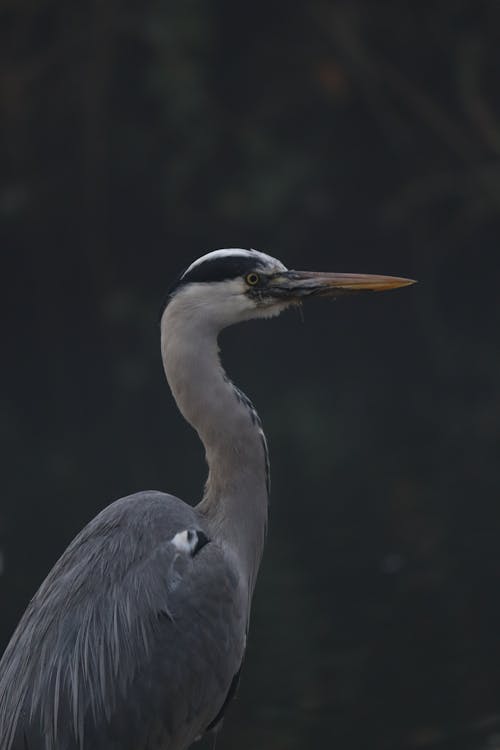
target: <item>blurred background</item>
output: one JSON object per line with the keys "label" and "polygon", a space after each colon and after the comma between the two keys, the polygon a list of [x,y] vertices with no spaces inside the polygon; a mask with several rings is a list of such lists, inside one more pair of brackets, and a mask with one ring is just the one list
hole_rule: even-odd
{"label": "blurred background", "polygon": [[3,315],[1,379],[0,645],[3,649],[31,595],[76,532],[112,499],[142,489],[164,489],[196,503],[206,474],[198,438],[179,416],[164,380],[159,352],[158,310],[169,282],[196,257],[218,247],[254,247],[271,253],[293,268],[394,274],[418,278],[419,286],[384,295],[311,302],[302,313],[228,329],[221,341],[226,369],[259,408],[270,443],[273,484],[269,540],[255,600],[248,655],[239,694],[227,717],[216,750],[258,750],[459,748],[490,750],[500,747],[500,381],[498,237],[500,233],[500,5],[496,0],[332,1],[119,0],[3,0],[0,10],[0,215]]}

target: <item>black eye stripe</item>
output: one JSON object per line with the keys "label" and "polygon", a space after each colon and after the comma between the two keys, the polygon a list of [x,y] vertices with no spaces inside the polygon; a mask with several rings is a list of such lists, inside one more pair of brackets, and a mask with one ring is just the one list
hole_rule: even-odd
{"label": "black eye stripe", "polygon": [[256,259],[251,257],[237,256],[232,257],[228,257],[211,259],[197,265],[180,279],[179,285],[195,282],[212,282],[228,280],[243,276],[257,267],[262,267],[262,263]]}
{"label": "black eye stripe", "polygon": [[171,297],[180,289],[190,283],[217,282],[234,279],[240,277],[245,277],[248,273],[265,267],[265,265],[260,259],[249,254],[248,256],[231,256],[219,257],[208,259],[194,266],[191,270],[180,275],[171,286],[168,290],[164,303],[161,308],[160,319]]}

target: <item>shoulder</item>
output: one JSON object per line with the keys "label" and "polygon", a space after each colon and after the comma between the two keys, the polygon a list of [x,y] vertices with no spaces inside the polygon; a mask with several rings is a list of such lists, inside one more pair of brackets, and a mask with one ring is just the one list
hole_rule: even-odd
{"label": "shoulder", "polygon": [[175,496],[158,491],[150,490],[136,493],[120,498],[104,508],[85,528],[92,530],[100,526],[111,527],[126,524],[138,524],[142,526],[152,522],[167,522],[172,526],[192,521],[196,516],[195,510],[189,505]]}
{"label": "shoulder", "polygon": [[184,529],[199,526],[201,522],[193,508],[175,496],[156,491],[144,491],[121,498],[107,506],[82,529],[70,544],[60,560],[67,560],[74,556],[83,554],[85,550],[91,551],[93,557],[101,551],[112,557],[114,551],[122,554],[126,551],[130,553],[131,549],[125,550],[123,545],[129,544],[140,552],[141,548],[150,549],[173,537],[176,533]]}

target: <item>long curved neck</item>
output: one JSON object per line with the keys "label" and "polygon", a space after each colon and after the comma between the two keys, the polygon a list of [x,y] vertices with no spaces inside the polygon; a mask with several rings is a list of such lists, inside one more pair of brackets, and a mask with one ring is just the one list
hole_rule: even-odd
{"label": "long curved neck", "polygon": [[171,302],[162,318],[162,356],[167,379],[179,409],[185,418],[195,429],[204,444],[209,471],[203,499],[197,507],[217,536],[237,557],[252,592],[263,549],[267,520],[268,490],[268,465],[265,438],[257,415],[249,401],[228,379],[219,361],[217,341],[218,330],[199,315],[182,315]]}

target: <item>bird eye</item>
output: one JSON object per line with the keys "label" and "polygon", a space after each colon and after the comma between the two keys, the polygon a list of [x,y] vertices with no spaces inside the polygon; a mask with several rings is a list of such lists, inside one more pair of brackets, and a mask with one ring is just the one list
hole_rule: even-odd
{"label": "bird eye", "polygon": [[260,279],[259,275],[254,272],[250,272],[252,273],[247,274],[245,278],[246,283],[251,286],[253,286],[257,285]]}

